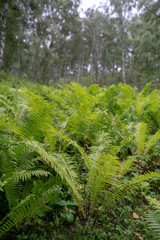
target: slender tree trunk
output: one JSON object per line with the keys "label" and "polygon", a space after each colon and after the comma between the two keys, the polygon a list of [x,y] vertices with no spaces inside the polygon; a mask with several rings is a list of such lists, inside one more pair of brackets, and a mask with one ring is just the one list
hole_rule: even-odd
{"label": "slender tree trunk", "polygon": [[66,81],[66,68],[63,63],[63,82],[65,85]]}
{"label": "slender tree trunk", "polygon": [[56,84],[58,81],[58,62],[56,65]]}
{"label": "slender tree trunk", "polygon": [[61,76],[62,66],[60,62],[59,71],[59,81],[61,84]]}
{"label": "slender tree trunk", "polygon": [[79,63],[78,74],[78,82],[80,85],[81,73],[81,63]]}
{"label": "slender tree trunk", "polygon": [[107,67],[107,57],[108,53],[106,49],[105,51],[105,54],[103,66],[103,76],[102,85],[107,84],[108,85],[107,79],[107,75],[106,71]]}
{"label": "slender tree trunk", "polygon": [[94,66],[93,59],[93,49],[92,47],[92,51],[91,62],[91,67],[90,71],[91,77],[91,84],[93,84],[93,70]]}
{"label": "slender tree trunk", "polygon": [[81,70],[81,80],[80,78],[81,82],[81,83],[83,86],[85,74],[84,67],[84,54],[82,54],[83,58],[82,56]]}
{"label": "slender tree trunk", "polygon": [[156,69],[156,86],[158,89],[159,85],[159,74],[157,74],[158,64],[158,45],[156,48],[156,55],[155,56],[156,60],[154,61],[156,61],[155,65]]}
{"label": "slender tree trunk", "polygon": [[22,64],[22,57],[20,49],[20,41],[18,44],[18,75],[21,76],[22,71],[23,73]]}
{"label": "slender tree trunk", "polygon": [[124,20],[125,19],[122,19],[122,75],[123,83],[126,83],[125,68],[125,26],[123,25],[125,25]]}
{"label": "slender tree trunk", "polygon": [[94,54],[95,52],[94,57],[94,63],[95,77],[95,83],[98,84],[99,84],[99,74],[98,59],[98,55],[97,44],[95,41],[95,50]]}
{"label": "slender tree trunk", "polygon": [[113,60],[113,68],[112,72],[113,80],[113,84],[117,85],[116,84],[115,70],[115,60]]}
{"label": "slender tree trunk", "polygon": [[31,78],[32,82],[36,82],[39,75],[40,68],[39,63],[39,55],[40,51],[41,39],[38,44],[35,56],[32,67],[30,75],[30,80]]}
{"label": "slender tree trunk", "polygon": [[[46,67],[45,72],[49,71],[48,70],[49,65],[51,60],[49,48],[50,50],[53,46],[53,34],[52,37],[49,47],[48,51],[46,51],[45,55],[40,62],[39,64],[39,57],[41,42],[42,39],[40,39],[37,49],[37,50],[34,61],[33,68],[31,72],[31,74],[35,74],[32,76],[34,76],[33,79],[33,81],[35,76],[35,81],[38,81],[39,79],[39,75],[41,71],[41,69],[43,65],[45,60],[48,59],[49,59]],[[48,79],[44,79],[42,80],[45,85],[47,81],[47,80]]]}
{"label": "slender tree trunk", "polygon": [[120,7],[121,9],[119,14],[121,25],[121,32],[122,36],[121,34],[122,46],[122,50],[121,54],[123,55],[121,55],[122,59],[122,79],[123,83],[126,83],[125,68],[125,31],[126,27],[125,16],[125,12],[127,11],[124,11],[123,6],[123,1],[121,0],[120,3]]}
{"label": "slender tree trunk", "polygon": [[3,60],[4,50],[5,46],[6,30],[7,15],[8,7],[9,0],[5,0],[3,13],[2,18],[1,32],[0,45],[0,69],[1,71]]}

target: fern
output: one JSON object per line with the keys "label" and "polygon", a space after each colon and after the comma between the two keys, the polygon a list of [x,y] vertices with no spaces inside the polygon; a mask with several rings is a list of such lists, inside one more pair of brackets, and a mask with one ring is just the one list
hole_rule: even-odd
{"label": "fern", "polygon": [[117,182],[115,186],[109,190],[106,194],[105,199],[103,203],[103,206],[106,207],[106,206],[108,207],[116,201],[120,201],[120,200],[124,199],[125,196],[130,194],[133,189],[137,189],[141,187],[140,186],[139,184],[143,181],[146,181],[153,178],[160,178],[160,174],[159,174],[155,172],[149,172],[136,178],[126,182],[126,183]]}
{"label": "fern", "polygon": [[121,163],[121,166],[120,177],[124,176],[127,172],[131,170],[132,167],[136,160],[135,157],[129,157]]}
{"label": "fern", "polygon": [[147,124],[142,122],[140,123],[139,123],[137,127],[136,136],[137,150],[139,154],[142,154],[143,150],[144,152],[145,143],[147,136]]}
{"label": "fern", "polygon": [[88,178],[87,188],[89,193],[90,201],[90,208],[92,213],[95,208],[95,205],[97,201],[97,199],[103,199],[105,191],[107,191],[110,185],[115,184],[117,178],[120,170],[120,165],[118,160],[117,157],[111,156],[112,155],[101,154],[92,165],[92,168],[89,173]]}
{"label": "fern", "polygon": [[[95,95],[95,89],[87,90],[74,82],[72,86],[64,86],[60,89],[50,89],[40,86],[35,92],[41,91],[42,97],[28,90],[21,90],[13,92],[23,99],[23,114],[10,114],[5,98],[1,98],[6,104],[3,104],[3,114],[0,120],[0,130],[2,134],[0,143],[2,147],[1,158],[6,150],[7,156],[0,161],[2,177],[0,183],[0,190],[6,190],[7,198],[11,207],[11,211],[1,223],[0,232],[2,235],[12,227],[25,219],[28,220],[37,215],[41,211],[48,211],[47,203],[53,200],[57,195],[56,185],[61,184],[65,182],[70,190],[83,217],[87,219],[89,216],[94,214],[98,206],[108,207],[112,204],[122,199],[134,189],[139,188],[141,182],[151,178],[160,177],[158,173],[149,172],[137,178],[126,181],[123,178],[132,167],[137,156],[128,157],[128,149],[134,154],[134,146],[133,137],[136,126],[137,127],[135,139],[137,148],[137,153],[141,155],[148,153],[149,149],[153,146],[160,137],[159,132],[149,138],[147,124],[149,120],[146,113],[144,120],[140,111],[146,112],[151,109],[149,103],[151,99],[154,104],[154,94],[149,96],[144,92],[139,95],[132,89],[126,85],[113,86],[102,89]],[[81,161],[81,165],[85,170],[85,179],[78,175],[78,161]],[[52,172],[57,173],[57,182],[53,177],[49,178]],[[17,104],[15,100],[15,109],[21,110]],[[154,106],[154,111],[158,111],[156,102]],[[16,194],[25,189],[26,193]],[[24,184],[27,180],[29,187]],[[41,184],[37,184],[39,177]],[[137,125],[138,120],[142,122]],[[116,156],[120,156],[121,160]]]}
{"label": "fern", "polygon": [[41,187],[35,184],[35,185],[32,191],[32,194],[29,195],[24,199],[15,207],[11,210],[9,214],[0,222],[0,237],[2,236],[14,226],[16,225],[23,220],[28,218],[29,219],[33,218],[40,213],[42,213],[50,210],[50,209],[47,205],[48,202],[57,197],[59,193],[56,184],[59,183],[59,179],[56,177],[51,177],[46,183],[42,184],[41,183]]}
{"label": "fern", "polygon": [[152,136],[146,144],[145,147],[145,151],[144,152],[145,154],[148,153],[148,152],[152,146],[154,146],[158,139],[160,139],[160,131],[159,131],[154,135]]}
{"label": "fern", "polygon": [[140,154],[145,153],[143,154],[147,154],[151,147],[154,146],[158,139],[160,139],[160,131],[158,131],[155,135],[151,136],[149,140],[147,142],[148,132],[147,124],[142,122],[137,125],[136,138],[137,148],[137,152]]}
{"label": "fern", "polygon": [[3,220],[4,221],[0,222],[0,237],[14,226],[20,222],[25,218],[30,217],[31,219],[31,216],[37,214],[39,209],[42,212],[40,213],[50,210],[47,206],[42,203],[41,199],[36,196],[32,195],[30,195],[25,199],[20,202],[20,204],[13,209],[12,210]]}
{"label": "fern", "polygon": [[146,219],[148,223],[149,228],[151,229],[153,233],[154,239],[158,239],[159,240],[160,238],[160,213],[151,211],[151,212],[148,213]]}
{"label": "fern", "polygon": [[82,200],[77,186],[79,185],[78,177],[74,168],[73,162],[71,161],[69,157],[65,157],[65,160],[63,154],[55,154],[47,153],[43,147],[41,145],[34,141],[28,141],[27,144],[33,147],[36,152],[41,156],[45,163],[46,163],[50,166],[60,175],[62,179],[66,181],[66,182],[70,188],[79,207],[81,212],[83,213]]}
{"label": "fern", "polygon": [[146,196],[146,198],[149,202],[149,204],[156,210],[154,211],[149,211],[149,212],[146,217],[147,223],[148,221],[148,226],[152,229],[154,236],[155,239],[160,239],[160,201],[159,201],[156,199],[149,197],[151,196]]}

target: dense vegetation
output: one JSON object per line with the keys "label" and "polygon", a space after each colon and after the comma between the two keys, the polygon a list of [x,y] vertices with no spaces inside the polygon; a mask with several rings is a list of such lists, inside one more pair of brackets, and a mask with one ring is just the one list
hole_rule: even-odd
{"label": "dense vegetation", "polygon": [[37,82],[45,84],[51,83],[55,85],[58,83],[68,83],[73,81],[87,86],[96,83],[101,86],[115,84],[122,82],[126,83],[134,87],[138,86],[141,90],[148,81],[154,81],[154,86],[159,88],[160,62],[160,16],[160,1],[156,0],[106,0],[106,4],[99,9],[89,8],[84,14],[80,14],[80,0],[30,0],[26,1],[22,0],[0,0],[0,70],[14,74],[29,79],[33,82]]}
{"label": "dense vegetation", "polygon": [[0,236],[5,239],[76,239],[160,239],[160,222],[159,218],[160,204],[160,192],[159,188],[160,180],[160,105],[160,90],[150,91],[150,84],[147,84],[141,92],[125,84],[120,84],[101,88],[96,84],[87,88],[75,83],[68,85],[59,85],[57,89],[37,84],[34,84],[1,72],[0,77],[0,200]]}
{"label": "dense vegetation", "polygon": [[98,8],[92,7],[82,14],[80,0],[0,0],[0,239],[24,239],[37,240],[60,239],[69,240],[138,239],[143,240],[160,239],[160,113],[160,77],[160,19],[160,0],[109,0]]}

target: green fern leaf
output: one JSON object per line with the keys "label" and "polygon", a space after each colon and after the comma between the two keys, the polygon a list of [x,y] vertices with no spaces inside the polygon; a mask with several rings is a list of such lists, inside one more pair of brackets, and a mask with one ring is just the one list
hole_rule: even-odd
{"label": "green fern leaf", "polygon": [[147,138],[147,124],[142,122],[140,123],[139,123],[137,127],[136,136],[137,150],[139,154],[142,154],[144,150],[146,138]]}
{"label": "green fern leaf", "polygon": [[154,134],[146,144],[145,147],[145,151],[144,152],[145,154],[148,153],[148,152],[153,145],[154,147],[154,145],[159,138],[160,140],[160,131],[158,131],[155,135]]}
{"label": "green fern leaf", "polygon": [[121,168],[120,175],[121,177],[125,175],[127,172],[131,170],[131,168],[135,162],[137,160],[133,157],[129,157],[121,163]]}
{"label": "green fern leaf", "polygon": [[81,211],[82,212],[83,212],[82,201],[82,199],[78,190],[79,181],[77,180],[79,179],[74,168],[73,162],[71,161],[69,157],[65,157],[65,160],[62,154],[53,154],[46,152],[44,148],[38,142],[34,141],[27,141],[26,143],[34,148],[35,151],[41,156],[45,163],[46,163],[50,166],[60,175],[62,179],[66,181],[66,182],[70,188],[74,196],[75,200]]}

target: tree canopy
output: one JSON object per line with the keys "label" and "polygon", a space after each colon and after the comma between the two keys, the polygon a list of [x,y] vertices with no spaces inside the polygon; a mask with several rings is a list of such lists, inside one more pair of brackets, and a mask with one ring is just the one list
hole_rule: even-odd
{"label": "tree canopy", "polygon": [[153,81],[154,86],[159,86],[159,71],[160,53],[159,55],[160,41],[159,14],[160,8],[159,1],[115,0],[107,1],[103,8],[89,8],[82,18],[80,12],[80,1],[70,0],[56,0],[52,1],[48,0],[39,1],[33,0],[26,1],[20,0],[15,1],[7,0],[0,0],[0,27],[1,31],[0,38],[0,69],[21,76],[28,78],[32,81],[48,84],[67,83],[72,81],[87,85],[93,83],[97,83],[101,85],[110,85],[114,83],[124,82],[141,88],[149,81]]}

